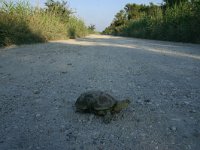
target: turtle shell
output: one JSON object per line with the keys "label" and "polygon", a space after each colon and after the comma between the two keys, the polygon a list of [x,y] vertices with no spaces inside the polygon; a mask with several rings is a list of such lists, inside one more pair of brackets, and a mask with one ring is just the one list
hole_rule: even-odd
{"label": "turtle shell", "polygon": [[83,110],[93,112],[97,111],[113,109],[111,108],[116,104],[117,100],[110,95],[104,92],[100,91],[89,91],[84,93],[79,96],[75,104],[76,108],[79,110]]}

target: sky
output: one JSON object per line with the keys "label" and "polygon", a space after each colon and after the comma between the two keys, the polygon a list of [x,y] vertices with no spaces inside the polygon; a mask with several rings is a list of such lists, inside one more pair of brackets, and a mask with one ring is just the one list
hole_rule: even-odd
{"label": "sky", "polygon": [[[155,4],[161,4],[162,2],[162,0],[67,0],[69,4],[69,7],[73,9],[76,13],[76,17],[77,16],[83,20],[86,24],[87,25],[95,25],[97,31],[102,31],[108,26],[109,26],[112,21],[113,20],[116,13],[120,11],[119,10],[123,9],[126,4],[129,3],[146,4],[150,4],[148,3],[152,2]],[[40,6],[44,6],[44,4],[46,1],[47,0],[30,0],[32,4],[36,4],[37,2],[38,1],[40,2]]]}

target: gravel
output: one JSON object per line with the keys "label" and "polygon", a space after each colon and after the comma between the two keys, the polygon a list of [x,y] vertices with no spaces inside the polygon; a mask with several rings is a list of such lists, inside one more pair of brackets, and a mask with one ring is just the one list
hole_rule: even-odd
{"label": "gravel", "polygon": [[[91,35],[87,37],[75,40],[59,41],[54,41],[43,44],[25,45],[8,47],[0,50],[0,150],[33,150],[37,149],[48,150],[63,150],[67,149],[71,150],[76,149],[86,150],[91,149],[124,149],[147,150],[151,149],[170,150],[200,150],[200,144],[200,54],[200,45],[157,41],[97,35]],[[108,124],[104,124],[101,117],[90,114],[81,114],[75,112],[74,104],[78,96],[83,92],[90,90],[101,90],[107,92],[112,95],[117,99],[122,99],[129,98],[132,102],[129,107],[113,117],[113,121]]]}

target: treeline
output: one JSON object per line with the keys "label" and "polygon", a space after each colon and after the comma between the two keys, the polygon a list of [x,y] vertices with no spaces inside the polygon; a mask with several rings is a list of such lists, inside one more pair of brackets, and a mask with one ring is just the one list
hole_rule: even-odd
{"label": "treeline", "polygon": [[103,32],[103,34],[107,34],[123,36],[142,38],[154,39],[161,40],[176,41],[189,42],[200,43],[200,0],[164,0],[164,3],[160,6],[150,3],[150,5],[127,4],[122,11],[121,10],[116,14],[114,19],[110,26],[106,28]]}
{"label": "treeline", "polygon": [[5,0],[0,2],[0,46],[6,46],[14,44],[20,44],[40,42],[44,42],[49,40],[53,40],[73,38],[85,36],[88,32],[92,32],[90,28],[88,29],[82,20],[81,20],[75,16],[73,11],[68,5],[66,1],[59,2],[61,1],[48,0],[45,4],[45,8],[33,7],[31,6],[28,1],[21,1],[17,3],[10,1],[9,2]]}

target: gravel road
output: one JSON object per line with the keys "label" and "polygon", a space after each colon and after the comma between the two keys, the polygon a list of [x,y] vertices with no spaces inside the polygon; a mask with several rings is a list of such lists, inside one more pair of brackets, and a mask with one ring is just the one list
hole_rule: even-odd
{"label": "gravel road", "polygon": [[[25,45],[8,47],[0,50],[0,150],[70,150],[109,149],[120,150],[124,149],[137,150],[200,150],[200,45],[146,40],[98,35],[90,35],[88,37],[74,40],[60,41],[55,41],[43,44]],[[107,92],[119,100],[127,98],[131,99],[131,105],[120,113],[114,116],[113,121],[107,125],[103,122],[101,117],[90,114],[85,114],[75,113],[74,104],[78,96],[83,92],[90,90],[101,90]]]}

